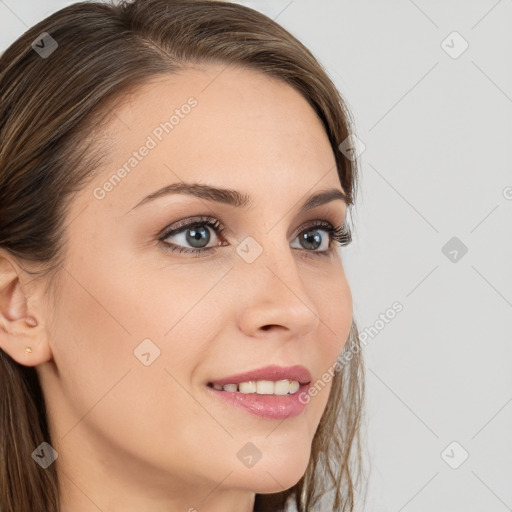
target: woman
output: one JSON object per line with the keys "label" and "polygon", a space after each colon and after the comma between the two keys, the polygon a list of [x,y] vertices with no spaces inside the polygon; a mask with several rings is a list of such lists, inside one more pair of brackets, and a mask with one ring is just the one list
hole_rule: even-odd
{"label": "woman", "polygon": [[352,314],[352,301],[339,250],[351,240],[346,215],[355,198],[356,163],[337,148],[350,136],[349,114],[341,97],[319,63],[298,40],[266,16],[237,4],[203,0],[137,0],[118,4],[76,3],[48,17],[16,40],[0,58],[0,349],[1,439],[0,506],[4,512],[161,511],[275,511],[294,504],[300,512],[313,510],[318,498],[333,490],[331,510],[353,511],[355,482],[360,470],[359,434],[364,386],[360,346]]}

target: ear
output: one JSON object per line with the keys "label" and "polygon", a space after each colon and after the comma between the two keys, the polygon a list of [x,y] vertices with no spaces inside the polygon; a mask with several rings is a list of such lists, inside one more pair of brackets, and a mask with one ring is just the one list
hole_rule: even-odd
{"label": "ear", "polygon": [[30,296],[28,283],[35,280],[31,275],[21,268],[14,257],[4,249],[0,248],[0,348],[14,360],[20,364],[27,366],[36,366],[51,360],[52,356],[45,327],[45,320],[37,307],[39,302],[36,297]]}

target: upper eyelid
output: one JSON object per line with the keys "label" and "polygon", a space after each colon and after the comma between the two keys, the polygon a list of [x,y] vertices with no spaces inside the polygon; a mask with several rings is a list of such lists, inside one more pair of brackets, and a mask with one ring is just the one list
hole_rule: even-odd
{"label": "upper eyelid", "polygon": [[[329,201],[311,207],[295,216],[293,223],[299,218],[305,219],[301,226],[314,216],[313,220],[327,221],[335,227],[344,225],[348,217],[349,212],[352,208],[352,204],[348,204],[338,201]],[[164,234],[177,228],[172,228],[173,224],[181,223],[183,227],[189,223],[189,219],[202,218],[215,219],[221,222],[223,231],[236,239],[235,229],[231,227],[233,224],[238,224],[239,220],[237,215],[233,216],[224,212],[208,208],[209,212],[188,215],[168,224],[164,227],[152,235],[160,239]],[[275,223],[277,224],[283,222],[284,216]],[[228,222],[223,221],[224,216]],[[266,232],[268,233],[273,227]]]}

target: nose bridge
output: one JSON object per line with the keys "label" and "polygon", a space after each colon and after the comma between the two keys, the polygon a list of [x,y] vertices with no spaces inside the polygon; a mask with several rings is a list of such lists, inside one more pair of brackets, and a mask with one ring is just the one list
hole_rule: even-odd
{"label": "nose bridge", "polygon": [[304,335],[315,329],[319,321],[319,316],[315,304],[311,301],[296,262],[294,254],[287,241],[281,243],[278,236],[264,236],[262,242],[257,242],[250,237],[240,244],[239,253],[244,260],[244,255],[252,254],[253,260],[240,261],[239,264],[245,274],[243,281],[247,283],[245,307],[243,318],[243,325],[246,330],[255,330],[272,325],[277,325],[287,328],[292,336]]}

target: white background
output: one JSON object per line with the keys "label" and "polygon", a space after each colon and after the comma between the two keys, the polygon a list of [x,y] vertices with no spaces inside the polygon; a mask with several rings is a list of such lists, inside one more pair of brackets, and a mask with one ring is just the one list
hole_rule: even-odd
{"label": "white background", "polygon": [[[374,326],[364,350],[367,368],[367,442],[371,473],[365,512],[421,512],[425,511],[498,512],[512,510],[512,207],[512,2],[503,0],[457,1],[391,0],[381,2],[365,0],[259,0],[239,1],[272,17],[304,42],[324,65],[354,113],[357,135],[367,149],[360,155],[361,185],[354,215],[354,242],[343,253],[354,300],[354,313],[361,332]],[[33,24],[72,1],[0,0],[0,52]],[[398,300],[404,309],[383,327],[379,318]],[[467,247],[467,254],[450,247],[452,262],[441,249],[454,236]]]}

